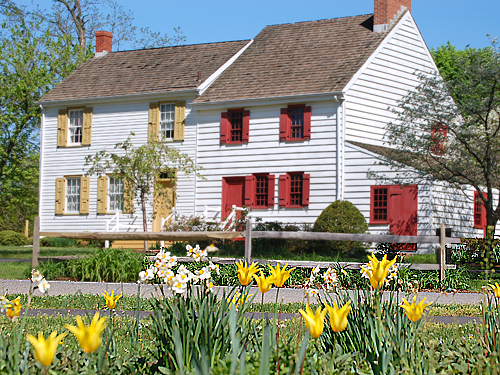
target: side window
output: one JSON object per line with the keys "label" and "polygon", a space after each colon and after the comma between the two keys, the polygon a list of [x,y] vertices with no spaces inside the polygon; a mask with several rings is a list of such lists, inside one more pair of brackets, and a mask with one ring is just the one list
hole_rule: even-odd
{"label": "side window", "polygon": [[57,142],[57,147],[80,146],[90,146],[91,144],[93,113],[93,107],[85,107],[80,109],[60,109],[58,115]]}
{"label": "side window", "polygon": [[221,115],[220,140],[222,144],[241,144],[249,141],[249,129],[250,111],[242,109],[232,109],[227,112],[223,112]]}
{"label": "side window", "polygon": [[386,186],[371,186],[370,216],[370,223],[377,223],[384,224],[388,223],[388,194],[389,188]]}
{"label": "side window", "polygon": [[253,209],[266,209],[274,206],[275,184],[275,176],[268,174],[253,174],[255,175],[245,176],[245,206],[250,207]]}
{"label": "side window", "polygon": [[175,111],[175,104],[160,104],[160,120],[159,127],[160,139],[171,140],[175,139],[174,138]]}
{"label": "side window", "polygon": [[431,143],[432,145],[431,152],[436,155],[443,155],[446,151],[446,144],[447,132],[448,130],[446,125],[438,123],[433,123],[431,127]]}
{"label": "side window", "polygon": [[287,208],[297,208],[309,206],[310,192],[310,174],[305,174],[302,172],[290,172],[279,177],[279,206]]}
{"label": "side window", "polygon": [[286,108],[281,108],[280,123],[280,140],[285,141],[298,141],[308,139],[311,137],[311,107],[302,104],[300,105],[290,105]]}
{"label": "side window", "polygon": [[68,145],[82,145],[83,123],[83,110],[69,110],[68,113],[68,120],[69,118],[68,127]]}
{"label": "side window", "polygon": [[[486,210],[484,206],[484,204],[478,192],[474,190],[474,228],[479,229],[486,229]],[[487,193],[482,193],[485,194]]]}
{"label": "side window", "polygon": [[66,196],[65,213],[70,214],[80,213],[80,186],[81,181],[79,177],[77,178],[66,178],[66,191],[65,198]]}
{"label": "side window", "polygon": [[123,198],[124,184],[122,179],[110,177],[108,185],[108,212],[114,213],[116,210],[123,211]]}

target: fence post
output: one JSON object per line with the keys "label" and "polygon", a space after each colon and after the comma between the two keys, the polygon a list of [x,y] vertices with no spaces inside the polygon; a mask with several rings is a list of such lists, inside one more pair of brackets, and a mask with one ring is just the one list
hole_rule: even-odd
{"label": "fence post", "polygon": [[248,265],[249,263],[250,265],[251,257],[251,251],[252,243],[251,245],[252,237],[251,239],[252,231],[252,221],[249,217],[246,222],[245,243],[245,259]]}
{"label": "fence post", "polygon": [[446,241],[445,224],[441,222],[440,239],[440,249],[441,253],[440,262],[440,278],[441,282],[444,282],[446,275]]}
{"label": "fence post", "polygon": [[26,237],[29,237],[29,220],[26,220],[25,223],[25,231],[24,233]]}
{"label": "fence post", "polygon": [[40,225],[38,216],[37,215],[34,219],[33,243],[32,252],[32,267],[35,268],[38,266],[39,262],[38,263],[39,253],[40,242],[39,233],[39,229]]}

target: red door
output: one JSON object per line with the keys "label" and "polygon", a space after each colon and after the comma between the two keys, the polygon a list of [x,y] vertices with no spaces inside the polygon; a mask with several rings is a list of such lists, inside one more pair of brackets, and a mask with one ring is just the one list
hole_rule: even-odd
{"label": "red door", "polygon": [[[237,207],[241,207],[244,205],[245,189],[245,177],[223,177],[222,196],[222,209],[221,216],[224,221],[231,213],[231,209],[234,204]],[[242,211],[237,211],[237,216],[238,218]]]}
{"label": "red door", "polygon": [[[389,215],[390,233],[396,235],[406,235],[417,236],[417,222],[418,200],[418,185],[399,186],[390,186],[389,193]],[[416,244],[406,244],[403,250],[416,250]]]}

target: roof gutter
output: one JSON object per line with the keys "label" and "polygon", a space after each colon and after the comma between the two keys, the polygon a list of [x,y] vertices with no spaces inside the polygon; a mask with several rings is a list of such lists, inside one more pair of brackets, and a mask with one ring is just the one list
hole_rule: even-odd
{"label": "roof gutter", "polygon": [[209,102],[195,102],[191,103],[192,107],[198,110],[207,109],[212,109],[232,107],[236,107],[244,105],[250,105],[254,106],[261,105],[269,105],[286,103],[290,104],[304,102],[305,100],[310,101],[332,100],[340,101],[344,100],[344,91],[339,91],[337,92],[318,93],[310,94],[303,94],[286,96],[276,97],[252,98],[244,99],[229,100]]}
{"label": "roof gutter", "polygon": [[162,99],[169,99],[170,97],[178,99],[184,96],[198,96],[198,88],[170,91],[150,92],[146,93],[125,95],[113,96],[81,98],[50,101],[39,101],[34,104],[49,106],[72,105],[86,104],[98,101],[99,103],[116,102],[126,100],[149,99],[153,99],[157,98]]}

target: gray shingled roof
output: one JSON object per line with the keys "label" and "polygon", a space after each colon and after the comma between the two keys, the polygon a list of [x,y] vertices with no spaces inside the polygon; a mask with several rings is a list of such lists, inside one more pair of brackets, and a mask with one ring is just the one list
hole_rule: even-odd
{"label": "gray shingled roof", "polygon": [[[43,97],[40,101],[44,103],[54,101],[91,98],[109,97],[138,94],[193,89],[197,87],[250,41],[239,41],[192,45],[109,53],[102,57],[90,59]],[[201,82],[197,82],[198,72],[201,72]]]}
{"label": "gray shingled roof", "polygon": [[290,24],[275,25],[264,28],[249,47],[195,102],[211,102],[241,99],[276,97],[305,94],[336,92],[341,91],[351,78],[356,73],[385,37],[387,32],[373,33],[373,15],[356,16]]}

